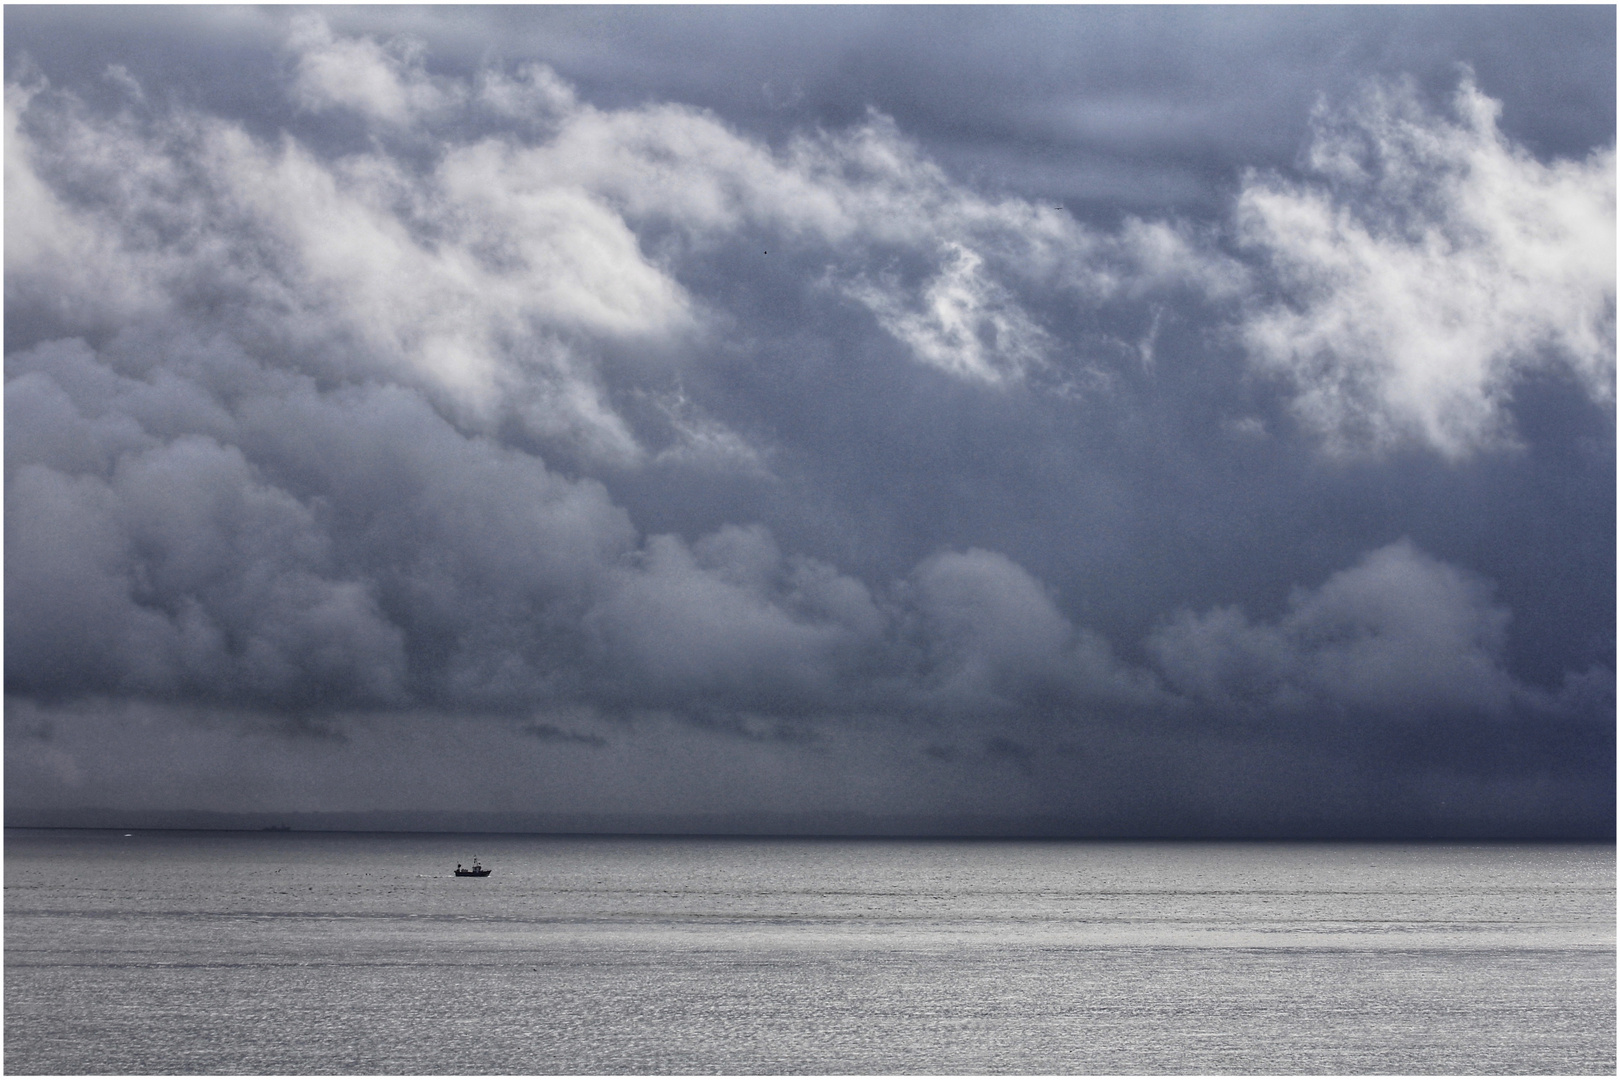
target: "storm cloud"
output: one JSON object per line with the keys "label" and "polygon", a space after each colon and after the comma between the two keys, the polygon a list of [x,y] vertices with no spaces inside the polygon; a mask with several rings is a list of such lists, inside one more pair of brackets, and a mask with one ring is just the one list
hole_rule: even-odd
{"label": "storm cloud", "polygon": [[[1090,834],[1587,834],[1613,827],[1615,198],[1612,49],[1576,84],[1506,79],[1494,52],[1355,58],[1211,105],[1186,86],[1014,85],[943,126],[914,29],[929,24],[1008,80],[1015,66],[951,37],[991,13],[796,13],[825,36],[823,60],[739,94],[737,80],[607,73],[653,46],[628,8],[586,33],[568,12],[72,12],[8,9],[6,65],[6,744],[9,805],[24,810],[464,811],[599,816],[655,829],[686,814],[812,830],[867,820],[926,830],[1015,828]],[[1228,56],[1308,52],[1328,23],[1362,25],[1368,50],[1385,40],[1387,14],[1331,12],[1290,38],[1277,18],[1233,14]],[[1137,193],[1044,186],[1039,160],[1079,147]],[[862,42],[891,65],[857,110],[834,100],[836,58]],[[1554,49],[1588,12],[1506,13]],[[1071,11],[1058,21],[1163,51],[1108,12]],[[1587,127],[1537,125],[1553,93],[1582,95]],[[1282,152],[1248,130],[1257,115],[1288,115],[1297,142]],[[167,69],[143,68],[115,25],[160,42]],[[1213,13],[1138,14],[1184,31]],[[213,66],[223,41],[245,57],[236,76]],[[746,46],[719,35],[704,53],[719,63]],[[1464,44],[1480,31],[1472,11],[1448,24]],[[717,30],[767,17],[706,13]]]}

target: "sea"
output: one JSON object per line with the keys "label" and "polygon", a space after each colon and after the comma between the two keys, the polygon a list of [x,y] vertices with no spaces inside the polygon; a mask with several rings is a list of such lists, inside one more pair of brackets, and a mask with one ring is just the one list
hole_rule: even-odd
{"label": "sea", "polygon": [[[1616,1068],[1616,865],[1614,844],[1114,842],[974,840],[567,837],[499,835],[6,830],[4,857],[4,1070],[10,1074],[1420,1074],[1615,1074]],[[455,878],[453,867],[476,860],[493,871],[487,878]]]}

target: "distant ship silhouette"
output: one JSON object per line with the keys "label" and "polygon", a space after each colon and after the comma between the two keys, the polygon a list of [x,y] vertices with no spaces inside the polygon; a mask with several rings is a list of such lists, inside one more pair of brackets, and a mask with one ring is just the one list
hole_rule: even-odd
{"label": "distant ship silhouette", "polygon": [[492,872],[488,869],[482,868],[476,858],[472,868],[466,868],[458,863],[454,872],[454,876],[462,877],[460,876],[483,877],[488,876]]}

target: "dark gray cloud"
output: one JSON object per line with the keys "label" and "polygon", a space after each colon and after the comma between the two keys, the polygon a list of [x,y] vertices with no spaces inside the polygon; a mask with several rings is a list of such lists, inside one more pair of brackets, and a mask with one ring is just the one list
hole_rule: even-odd
{"label": "dark gray cloud", "polygon": [[[1613,824],[1614,282],[1613,25],[1580,10],[971,10],[11,9],[7,9],[6,521],[7,779],[14,806],[442,810],[820,821],[1037,822],[1048,831],[1246,833],[1584,833]],[[1493,44],[1510,25],[1527,51],[1567,61],[1537,66]]]}

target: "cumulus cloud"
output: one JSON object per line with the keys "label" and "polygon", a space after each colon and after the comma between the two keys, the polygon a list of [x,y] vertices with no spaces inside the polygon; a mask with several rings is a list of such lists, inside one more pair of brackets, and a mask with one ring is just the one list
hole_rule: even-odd
{"label": "cumulus cloud", "polygon": [[670,534],[642,538],[598,482],[560,478],[539,459],[454,428],[417,392],[401,387],[320,388],[310,376],[266,368],[230,347],[121,339],[101,354],[81,341],[52,342],[12,356],[7,394],[7,622],[20,633],[7,654],[12,689],[49,696],[120,693],[266,707],[507,709],[573,703],[618,708],[750,709],[770,715],[933,704],[970,711],[1039,685],[1108,688],[1122,678],[1105,646],[1072,628],[1030,576],[1004,557],[981,551],[935,558],[886,598],[822,561],[783,552],[763,526],[727,526],[690,543]]}
{"label": "cumulus cloud", "polygon": [[[638,562],[620,573],[601,602],[586,617],[585,626],[612,660],[615,671],[633,675],[629,694],[645,703],[688,702],[695,695],[717,701],[793,711],[806,699],[823,705],[832,694],[836,651],[853,652],[877,618],[859,583],[834,577],[807,596],[800,590],[801,607],[796,612],[782,602],[789,577],[814,577],[811,567],[789,567],[764,529],[731,526],[689,547],[673,536],[652,536]],[[839,591],[840,584],[850,600],[839,612],[851,621],[832,618],[815,593]]]}
{"label": "cumulus cloud", "polygon": [[121,694],[240,707],[309,709],[648,710],[785,718],[888,713],[935,717],[1010,716],[1028,708],[1077,721],[1188,700],[1275,714],[1342,706],[1418,716],[1437,708],[1500,716],[1524,695],[1500,664],[1508,617],[1482,582],[1401,542],[1374,552],[1314,590],[1298,590],[1277,624],[1254,624],[1235,607],[1179,616],[1150,640],[1156,671],[1122,663],[1102,636],[1063,615],[1052,592],[1007,556],[979,549],[938,553],[890,588],[875,590],[823,561],[784,552],[763,526],[726,526],[689,543],[674,535],[642,537],[596,481],[558,477],[539,459],[455,429],[417,392],[398,387],[320,389],[311,377],[268,369],[225,347],[122,340],[100,354],[80,341],[54,342],[11,356],[6,398],[8,686],[44,698]]}
{"label": "cumulus cloud", "polygon": [[[855,300],[919,362],[971,382],[1006,383],[1054,358],[1054,339],[1029,310],[1027,294],[1091,303],[1120,292],[1222,271],[1223,261],[1200,253],[1174,229],[1135,222],[1116,235],[1097,234],[1061,212],[1013,198],[989,199],[951,180],[881,115],[842,132],[803,133],[775,150],[698,109],[662,103],[605,111],[579,102],[566,84],[541,65],[484,69],[471,79],[429,75],[420,46],[335,35],[319,15],[292,20],[288,96],[302,109],[347,113],[377,127],[372,140],[343,155],[322,154],[290,135],[264,141],[234,122],[181,106],[157,107],[136,93],[111,113],[41,81],[8,88],[8,295],[18,309],[54,313],[62,332],[90,332],[136,315],[209,309],[226,332],[271,340],[317,377],[396,379],[425,390],[459,421],[490,430],[508,422],[590,458],[629,467],[654,456],[603,380],[603,352],[635,351],[646,357],[711,346],[729,321],[696,301],[680,279],[695,263],[723,245],[778,243],[819,263],[827,301]],[[717,422],[681,434],[695,450],[713,450],[738,436]],[[745,461],[757,447],[687,457]]]}
{"label": "cumulus cloud", "polygon": [[400,632],[382,617],[366,583],[321,574],[321,552],[306,509],[275,489],[254,483],[240,452],[194,436],[126,459],[108,482],[25,464],[12,477],[6,522],[9,563],[6,604],[8,624],[31,629],[14,643],[13,680],[19,687],[51,694],[96,691],[295,703],[350,694],[385,703],[400,699],[405,666]]}
{"label": "cumulus cloud", "polygon": [[1302,715],[1313,709],[1356,709],[1418,721],[1440,709],[1501,718],[1521,692],[1501,663],[1509,613],[1493,601],[1490,588],[1476,577],[1428,556],[1403,539],[1366,555],[1356,566],[1336,573],[1316,589],[1295,589],[1285,614],[1273,624],[1255,624],[1237,607],[1218,608],[1200,615],[1185,611],[1155,632],[1149,644],[1169,684],[1195,700],[1223,707]]}
{"label": "cumulus cloud", "polygon": [[1505,406],[1522,375],[1547,369],[1567,371],[1598,401],[1612,401],[1615,346],[1615,159],[1612,145],[1580,161],[1539,162],[1499,130],[1500,105],[1464,78],[1445,117],[1429,113],[1410,84],[1377,84],[1347,108],[1319,107],[1305,165],[1313,179],[1295,184],[1269,174],[1249,177],[1235,209],[1238,241],[1269,264],[1279,296],[1250,313],[1242,336],[1256,363],[1293,383],[1296,413],[1337,451],[1378,450],[1412,439],[1454,459],[1511,435]]}
{"label": "cumulus cloud", "polygon": [[[274,343],[285,359],[323,377],[384,379],[421,387],[462,420],[488,429],[508,420],[607,460],[637,461],[643,450],[605,396],[591,356],[602,343],[677,333],[692,320],[689,302],[679,285],[650,263],[622,219],[582,191],[508,186],[478,153],[448,154],[437,169],[423,176],[383,150],[329,161],[291,139],[262,143],[231,122],[192,112],[97,114],[70,94],[45,90],[13,94],[16,137],[7,142],[8,210],[23,224],[8,251],[8,299],[53,313],[64,331],[93,330],[123,317],[213,309],[214,330]],[[75,189],[71,209],[55,192],[65,185]]]}
{"label": "cumulus cloud", "polygon": [[[424,46],[408,38],[395,38],[385,44],[366,37],[336,37],[325,20],[317,15],[302,15],[292,20],[288,44],[294,56],[295,74],[291,89],[292,97],[301,107],[312,110],[345,107],[390,124],[406,125],[423,116],[441,115],[458,106],[465,97],[465,89],[455,81],[431,78],[424,69]],[[496,100],[504,100],[500,90],[496,90]]]}
{"label": "cumulus cloud", "polygon": [[[81,343],[64,341],[8,358],[15,376],[8,385],[7,626],[30,628],[12,651],[11,683],[46,693],[116,691],[250,701],[394,706],[444,697],[466,700],[510,696],[512,679],[510,653],[533,640],[536,629],[510,623],[568,602],[599,565],[634,539],[623,516],[594,483],[557,480],[536,460],[459,434],[412,392],[385,388],[323,396],[308,382],[245,366],[237,375],[252,381],[227,405],[181,361],[150,380],[118,373]],[[54,441],[30,438],[42,412],[57,430]]]}
{"label": "cumulus cloud", "polygon": [[54,318],[81,326],[102,327],[161,306],[162,291],[132,264],[115,235],[59,196],[34,168],[35,147],[21,129],[21,115],[47,86],[37,75],[32,82],[8,82],[5,91],[5,293],[8,305],[45,308]]}
{"label": "cumulus cloud", "polygon": [[1100,636],[1072,624],[1058,609],[1051,594],[1023,568],[997,553],[976,549],[938,554],[918,567],[912,578],[914,601],[926,644],[927,678],[940,705],[1001,708],[1043,700],[1085,710],[1089,706],[1151,703],[1158,696],[1152,675],[1121,666]]}

